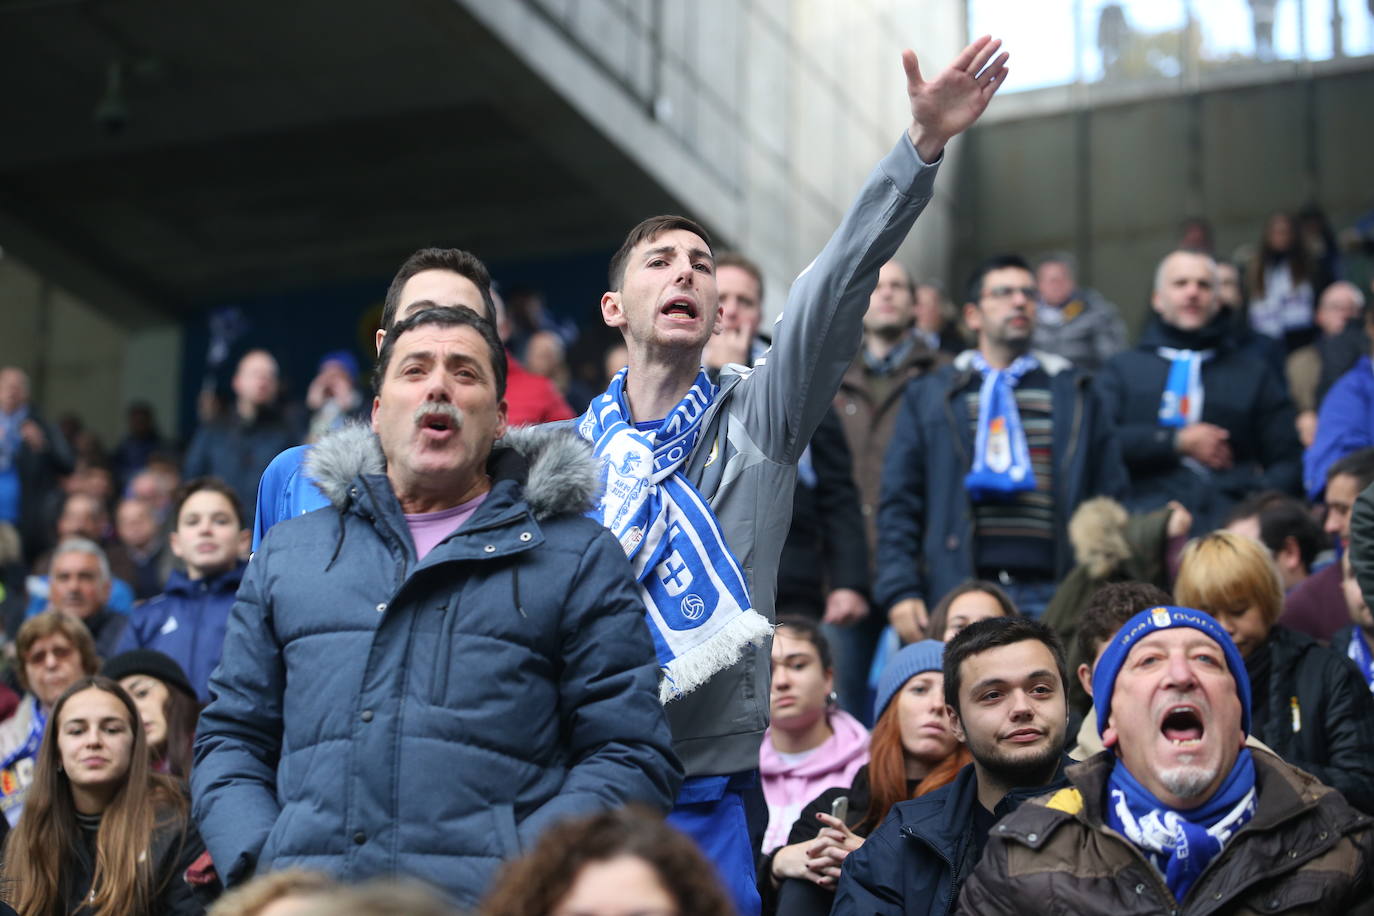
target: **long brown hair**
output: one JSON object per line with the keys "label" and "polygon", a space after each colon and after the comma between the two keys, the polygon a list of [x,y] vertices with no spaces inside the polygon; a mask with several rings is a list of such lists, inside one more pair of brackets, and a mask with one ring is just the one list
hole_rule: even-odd
{"label": "long brown hair", "polygon": [[186,693],[174,685],[167,684],[168,695],[163,707],[165,729],[164,747],[161,756],[154,761],[155,765],[165,763],[160,770],[189,783],[193,761],[193,745],[200,707],[195,697]]}
{"label": "long brown hair", "polygon": [[965,745],[959,744],[955,751],[934,767],[919,783],[914,792],[909,792],[906,770],[906,757],[901,738],[898,704],[895,700],[888,704],[872,730],[870,738],[870,756],[868,767],[870,802],[864,817],[854,829],[860,834],[867,835],[881,823],[895,803],[929,793],[953,781],[959,770],[972,759]]}
{"label": "long brown hair", "polygon": [[585,866],[625,856],[634,856],[653,869],[660,884],[674,899],[678,916],[728,916],[736,911],[697,845],[664,821],[659,813],[635,805],[560,823],[546,830],[529,854],[505,865],[478,911],[483,916],[546,916],[567,895]]}
{"label": "long brown hair", "polygon": [[88,907],[93,916],[140,916],[148,914],[160,888],[154,887],[154,858],[150,848],[159,813],[170,819],[186,817],[186,804],[174,781],[151,771],[145,733],[133,699],[115,682],[102,676],[89,676],[76,682],[56,701],[38,753],[33,784],[28,793],[22,818],[6,842],[3,868],[6,900],[19,912],[36,916],[66,913],[61,877],[73,865],[71,851],[80,847],[83,842],[69,780],[63,769],[57,743],[63,708],[71,697],[90,688],[114,695],[124,705],[133,742],[128,773],[101,816]]}
{"label": "long brown hair", "polygon": [[[1265,271],[1270,266],[1285,260],[1288,265],[1292,282],[1295,286],[1311,278],[1312,269],[1308,252],[1300,231],[1299,223],[1290,213],[1279,211],[1270,214],[1263,224],[1257,255],[1250,261],[1247,270],[1247,288],[1252,297],[1261,298],[1266,294]],[[1292,242],[1286,251],[1280,251],[1271,247],[1269,243],[1270,225],[1277,220],[1288,222]]]}

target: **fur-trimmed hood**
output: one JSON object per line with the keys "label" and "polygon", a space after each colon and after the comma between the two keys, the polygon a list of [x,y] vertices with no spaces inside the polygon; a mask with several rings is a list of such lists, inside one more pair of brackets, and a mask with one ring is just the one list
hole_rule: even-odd
{"label": "fur-trimmed hood", "polygon": [[[592,508],[599,488],[599,467],[589,445],[569,426],[544,425],[512,428],[495,446],[488,464],[489,469],[502,463],[503,451],[517,452],[529,469],[523,484],[524,498],[537,520],[561,514],[586,512]],[[385,474],[387,464],[378,438],[366,424],[351,424],[325,437],[310,450],[305,463],[306,470],[326,498],[341,511],[349,504],[352,482],[360,475]]]}

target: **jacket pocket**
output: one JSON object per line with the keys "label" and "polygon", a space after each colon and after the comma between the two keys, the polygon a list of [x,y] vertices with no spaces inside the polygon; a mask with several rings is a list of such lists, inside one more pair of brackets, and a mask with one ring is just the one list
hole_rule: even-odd
{"label": "jacket pocket", "polygon": [[448,602],[440,606],[436,612],[439,617],[437,631],[434,635],[432,676],[431,677],[431,705],[447,706],[448,686],[450,672],[453,662],[453,642],[459,603],[459,596],[455,593]]}
{"label": "jacket pocket", "polygon": [[510,859],[518,857],[522,852],[512,804],[495,804],[490,809],[494,826],[494,835],[497,841],[498,848],[503,858]]}

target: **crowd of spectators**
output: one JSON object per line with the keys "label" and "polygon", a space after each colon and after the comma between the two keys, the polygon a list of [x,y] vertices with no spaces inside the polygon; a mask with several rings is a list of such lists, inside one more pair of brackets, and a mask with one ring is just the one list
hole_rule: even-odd
{"label": "crowd of spectators", "polygon": [[1219,262],[1200,220],[1147,278],[1149,317],[1133,346],[1120,310],[1081,278],[1071,254],[985,258],[953,301],[892,257],[928,196],[943,143],[976,119],[1004,73],[996,44],[980,40],[930,87],[907,61],[914,120],[824,251],[791,289],[783,321],[763,328],[763,271],[684,217],[656,217],[634,228],[612,262],[600,317],[625,338],[591,374],[567,365],[580,331],[527,288],[500,294],[474,254],[425,248],[405,260],[388,290],[371,381],[352,351],[324,353],[300,403],[287,398],[274,354],[251,348],[234,365],[227,404],[206,400],[184,449],[161,432],[149,404],[129,405],[126,436],[107,450],[77,418],[45,419],[20,368],[0,367],[0,838],[0,897],[21,913],[450,913],[457,904],[487,914],[1105,912],[1186,911],[1206,894],[1218,913],[1374,907],[1374,372],[1374,291],[1352,283],[1321,213],[1274,214],[1246,263]]}

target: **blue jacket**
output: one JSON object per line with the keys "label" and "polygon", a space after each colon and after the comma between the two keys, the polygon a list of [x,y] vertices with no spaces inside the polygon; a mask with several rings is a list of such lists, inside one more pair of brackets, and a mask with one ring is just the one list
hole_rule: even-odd
{"label": "blue jacket", "polygon": [[253,528],[252,551],[257,550],[268,530],[276,523],[329,505],[329,501],[319,490],[303,468],[312,446],[304,445],[293,447],[277,455],[265,469],[259,482]]}
{"label": "blue jacket", "polygon": [[[1195,535],[1220,527],[1234,503],[1253,491],[1273,488],[1296,495],[1300,482],[1301,445],[1295,429],[1295,412],[1281,374],[1225,337],[1225,315],[1219,315],[1212,324],[1198,332],[1184,333],[1155,318],[1147,327],[1138,346],[1109,360],[1096,377],[1095,386],[1118,433],[1130,476],[1132,512],[1148,512],[1176,499],[1193,513]],[[1202,363],[1200,372],[1204,393],[1201,420],[1227,429],[1234,460],[1232,468],[1200,475],[1188,467],[1174,448],[1175,429],[1161,426],[1157,418],[1171,363],[1156,352],[1159,347],[1214,349],[1215,355]]]}
{"label": "blue jacket", "polygon": [[241,563],[234,568],[210,579],[192,580],[179,570],[173,570],[163,593],[136,607],[129,613],[130,623],[123,635],[117,652],[140,648],[155,649],[173,658],[183,669],[202,704],[208,700],[210,675],[220,660],[227,622],[246,566]]}
{"label": "blue jacket", "polygon": [[407,873],[447,890],[463,905],[475,905],[502,861],[526,849],[543,827],[560,818],[636,801],[666,811],[682,781],[658,693],[655,656],[630,566],[615,539],[584,512],[597,485],[597,469],[584,442],[557,430],[516,430],[494,450],[487,469],[494,483],[484,502],[463,526],[418,562],[404,516],[388,482],[380,446],[371,431],[354,426],[316,444],[307,470],[327,492],[333,506],[273,525],[247,569],[228,627],[222,663],[211,679],[211,699],[198,728],[192,784],[194,816],[221,875],[235,883],[253,872],[298,865],[353,879]]}
{"label": "blue jacket", "polygon": [[1326,475],[1331,465],[1350,453],[1374,445],[1374,367],[1369,356],[1364,356],[1333,385],[1322,401],[1318,413],[1317,433],[1314,441],[1304,454],[1304,483],[1309,500],[1319,501],[1326,486]]}
{"label": "blue jacket", "polygon": [[[972,506],[964,484],[975,450],[972,423],[961,394],[981,382],[963,355],[955,363],[908,383],[885,461],[878,521],[877,572],[874,597],[885,608],[905,598],[921,598],[931,607],[947,592],[975,575]],[[1075,508],[1086,499],[1103,494],[1120,499],[1127,487],[1126,472],[1112,428],[1088,384],[1089,379],[1058,356],[1036,353],[1050,381],[1053,434],[1052,448],[1057,577],[1065,575],[1074,563],[1066,527]]]}
{"label": "blue jacket", "polygon": [[[972,763],[961,769],[954,782],[924,796],[895,804],[881,825],[844,861],[831,916],[938,916],[954,912],[962,884],[977,863],[987,838],[974,836],[974,806],[978,805],[976,769]],[[991,813],[999,819],[1014,811],[1024,800],[1067,786],[1063,765],[1074,763],[1065,757],[1053,781],[1047,786],[1016,789],[1006,795]]]}

